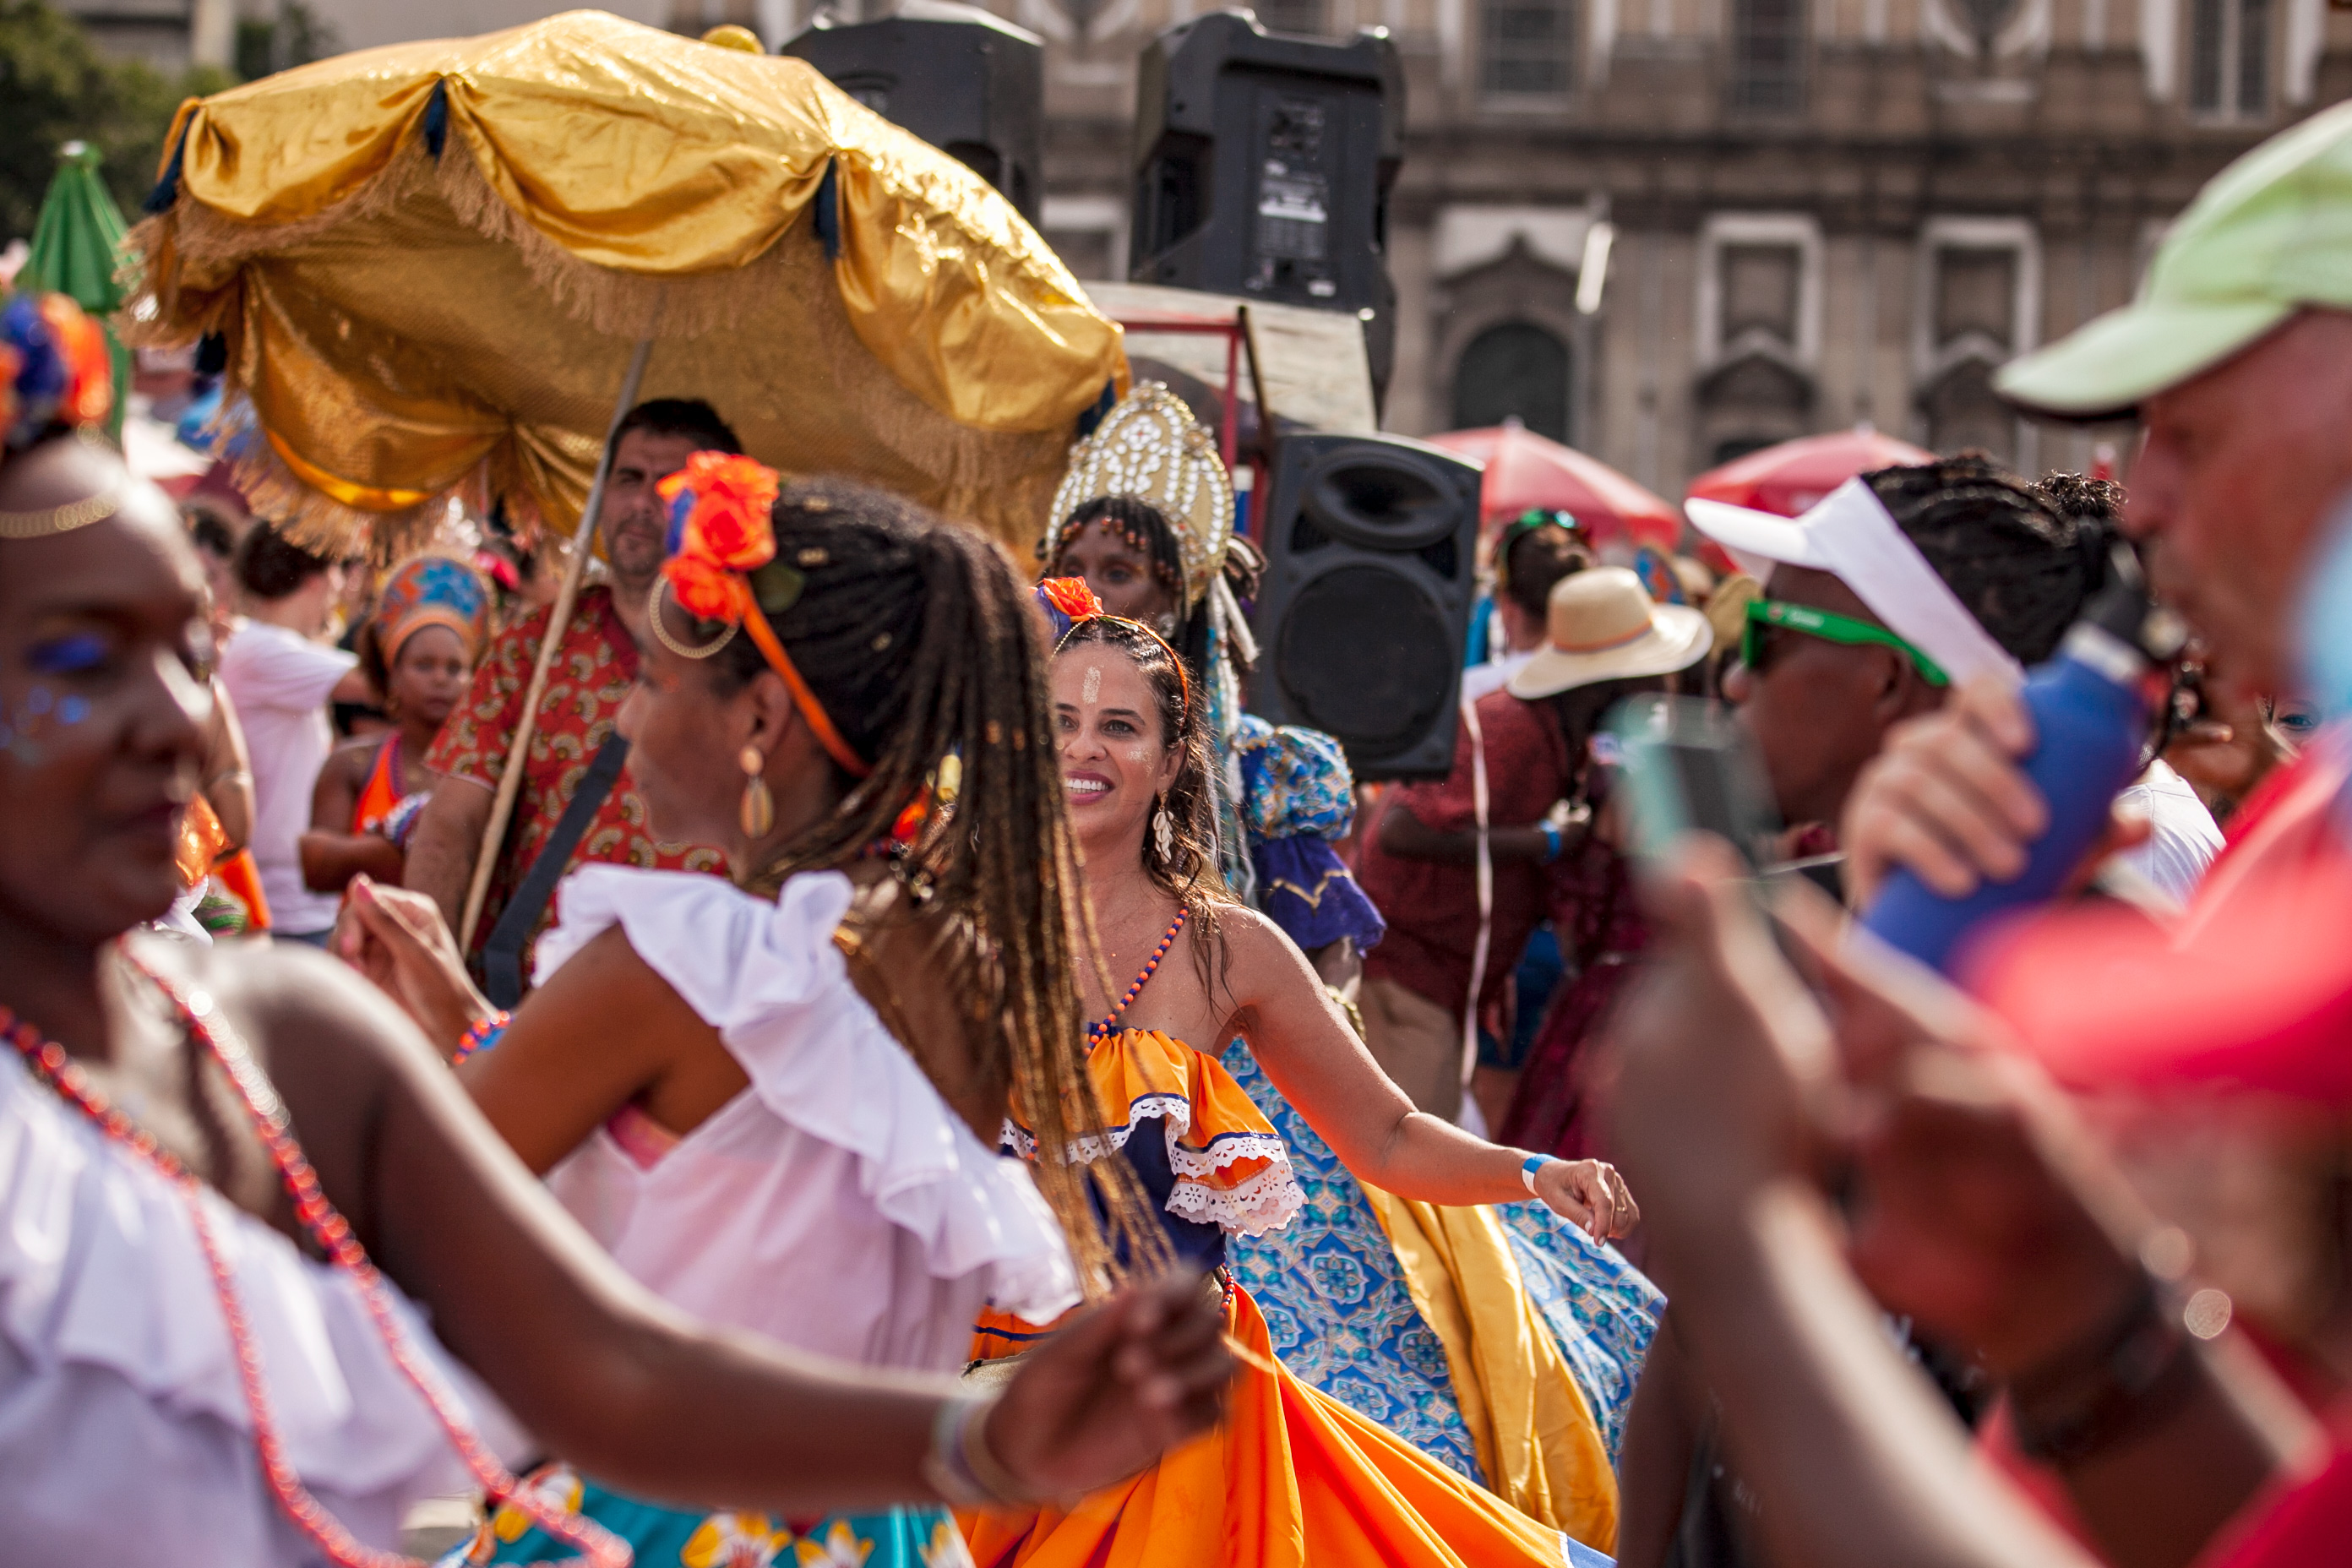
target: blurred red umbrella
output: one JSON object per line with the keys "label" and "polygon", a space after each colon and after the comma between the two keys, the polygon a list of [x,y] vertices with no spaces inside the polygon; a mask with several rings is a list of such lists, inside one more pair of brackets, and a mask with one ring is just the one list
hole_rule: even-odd
{"label": "blurred red umbrella", "polygon": [[1868,470],[1934,461],[1934,454],[1862,425],[1849,430],[1789,440],[1754,451],[1700,475],[1688,485],[1685,497],[1713,500],[1791,518],[1806,510],[1847,479]]}
{"label": "blurred red umbrella", "polygon": [[1598,459],[1533,432],[1512,419],[1500,426],[1452,432],[1430,437],[1431,443],[1485,463],[1481,494],[1482,536],[1531,508],[1568,510],[1589,528],[1596,540],[1619,539],[1672,552],[1684,523],[1677,508]]}

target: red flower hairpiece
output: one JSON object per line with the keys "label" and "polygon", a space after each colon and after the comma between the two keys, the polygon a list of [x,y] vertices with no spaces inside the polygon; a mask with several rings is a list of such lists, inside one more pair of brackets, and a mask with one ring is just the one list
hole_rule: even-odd
{"label": "red flower hairpiece", "polygon": [[1105,614],[1105,606],[1083,577],[1056,577],[1045,579],[1037,584],[1037,592],[1049,605],[1075,622]]}
{"label": "red flower hairpiece", "polygon": [[658,480],[656,492],[668,506],[667,558],[661,569],[680,608],[700,619],[741,624],[751,597],[742,577],[772,561],[776,549],[772,513],[782,486],[777,471],[745,456],[699,450],[690,457],[685,468]]}

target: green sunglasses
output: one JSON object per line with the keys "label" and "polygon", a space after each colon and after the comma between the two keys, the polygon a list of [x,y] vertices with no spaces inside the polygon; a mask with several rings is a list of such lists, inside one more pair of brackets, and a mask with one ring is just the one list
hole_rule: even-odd
{"label": "green sunglasses", "polygon": [[1881,645],[1904,653],[1928,684],[1941,688],[1949,684],[1948,676],[1921,650],[1888,629],[1832,612],[1782,601],[1759,599],[1748,605],[1739,658],[1749,669],[1761,671],[1766,628],[1784,628],[1844,646]]}

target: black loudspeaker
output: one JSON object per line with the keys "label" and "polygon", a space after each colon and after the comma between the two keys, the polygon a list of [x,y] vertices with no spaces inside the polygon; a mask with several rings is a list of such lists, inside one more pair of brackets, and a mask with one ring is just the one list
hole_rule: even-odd
{"label": "black loudspeaker", "polygon": [[1363,314],[1375,384],[1384,389],[1392,355],[1395,291],[1385,265],[1388,199],[1403,155],[1404,81],[1398,52],[1383,29],[1367,29],[1347,43],[1267,34],[1250,12],[1227,9],[1163,31],[1139,58],[1130,279]]}
{"label": "black loudspeaker", "polygon": [[1306,725],[1339,737],[1360,780],[1444,776],[1453,763],[1460,678],[1474,583],[1481,467],[1451,452],[1407,438],[1304,434],[1286,437],[1278,445],[1259,534],[1268,563],[1253,618],[1261,655],[1251,686],[1250,710],[1272,722]]}
{"label": "black loudspeaker", "polygon": [[867,23],[833,26],[822,19],[785,43],[778,52],[807,60],[829,79],[870,109],[970,165],[1008,197],[1034,227],[1039,221],[1043,191],[1042,163],[1043,39],[976,6],[946,0],[904,0],[896,16]]}

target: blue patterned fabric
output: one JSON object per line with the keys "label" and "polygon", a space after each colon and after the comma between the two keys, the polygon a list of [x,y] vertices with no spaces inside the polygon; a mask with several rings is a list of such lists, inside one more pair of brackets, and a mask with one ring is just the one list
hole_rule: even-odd
{"label": "blue patterned fabric", "polygon": [[[566,1466],[553,1464],[532,1474],[524,1484],[541,1498],[590,1518],[630,1545],[635,1568],[971,1568],[971,1559],[951,1515],[941,1507],[901,1508],[874,1514],[835,1514],[801,1521],[749,1511],[684,1510],[635,1500],[580,1477]],[[578,1561],[577,1551],[541,1531],[511,1505],[493,1510],[470,1542],[442,1559],[438,1568],[474,1568],[485,1564],[551,1563]]]}
{"label": "blue patterned fabric", "polygon": [[1339,742],[1327,733],[1293,726],[1275,727],[1255,715],[1243,714],[1233,744],[1243,772],[1245,824],[1254,839],[1309,836],[1328,840],[1345,837],[1353,821],[1353,779]]}
{"label": "blue patterned fabric", "polygon": [[1361,1189],[1324,1141],[1265,1078],[1244,1041],[1235,1039],[1223,1056],[1223,1064],[1280,1132],[1307,1201],[1287,1226],[1257,1237],[1234,1236],[1228,1242],[1228,1265],[1263,1312],[1276,1355],[1299,1380],[1378,1424],[1470,1479],[1486,1484],[1453,1389],[1444,1345],[1413,1306],[1389,1241]]}
{"label": "blue patterned fabric", "polygon": [[[1290,1225],[1259,1237],[1230,1237],[1227,1253],[1233,1271],[1262,1308],[1277,1356],[1304,1382],[1392,1431],[1439,1461],[1484,1484],[1454,1390],[1443,1344],[1414,1308],[1385,1232],[1355,1178],[1258,1068],[1244,1041],[1235,1039],[1223,1053],[1223,1064],[1282,1134],[1307,1202]],[[1537,1202],[1496,1207],[1526,1289],[1554,1333],[1614,1462],[1637,1375],[1664,1303],[1662,1294],[1613,1247],[1594,1241]]]}
{"label": "blue patterned fabric", "polygon": [[1242,714],[1233,743],[1234,763],[1241,781],[1242,817],[1250,849],[1255,904],[1307,952],[1352,936],[1360,953],[1375,946],[1385,933],[1385,921],[1330,844],[1349,833],[1354,815],[1353,778],[1338,741],[1324,732],[1291,726],[1276,728],[1255,715]]}
{"label": "blue patterned fabric", "polygon": [[1598,1423],[1613,1462],[1618,1455],[1636,1381],[1666,1301],[1662,1293],[1614,1247],[1596,1241],[1537,1202],[1498,1206],[1497,1211],[1527,1291],[1549,1323]]}

